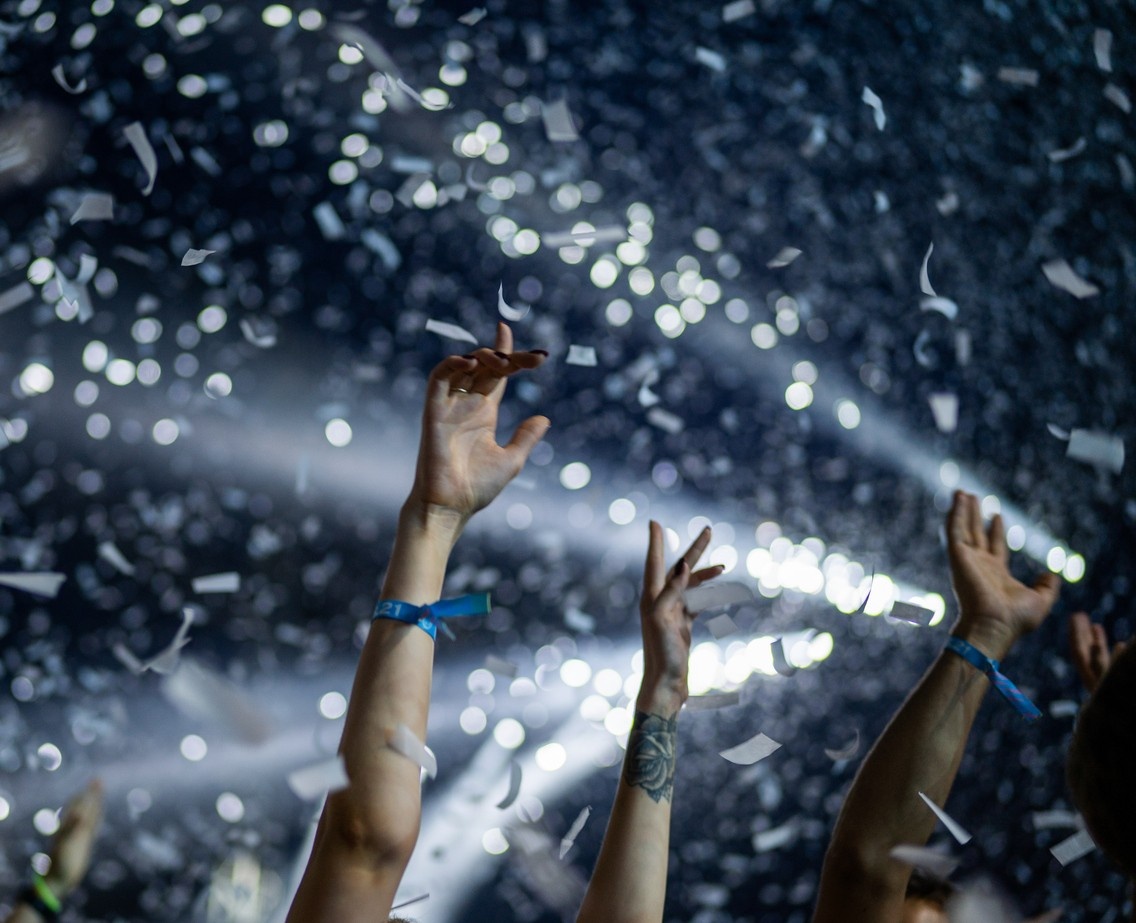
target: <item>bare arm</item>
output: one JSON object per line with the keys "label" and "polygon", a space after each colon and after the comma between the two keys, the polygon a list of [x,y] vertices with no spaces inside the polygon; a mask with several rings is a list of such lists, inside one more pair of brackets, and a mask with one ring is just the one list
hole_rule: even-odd
{"label": "bare arm", "polygon": [[[940,806],[947,800],[976,714],[990,683],[982,673],[953,653],[943,652],[938,658],[890,723],[865,760],[844,803],[826,856],[814,923],[870,923],[901,918],[910,869],[888,857],[894,847],[901,844],[924,845],[935,826],[935,817],[917,795],[921,791]],[[1010,575],[1001,518],[997,516],[985,531],[977,498],[957,492],[946,522],[952,580],[961,613],[952,633],[999,661],[1020,637],[1039,626],[1056,600],[1060,581],[1047,573],[1030,589]]]}
{"label": "bare arm", "polygon": [[[426,735],[435,642],[418,627],[380,618],[373,623],[358,665],[340,749],[351,786],[328,797],[309,862],[289,914],[290,923],[370,921],[386,918],[417,838],[421,814],[419,766],[387,747],[395,728],[403,723],[422,741]],[[499,406],[509,374],[542,364],[544,353],[509,354],[513,339],[507,326],[499,325],[496,350],[483,349],[469,357],[451,357],[436,367],[429,380],[415,483],[401,513],[382,596],[420,606],[439,600],[450,552],[470,516],[490,502],[518,472],[550,424],[541,416],[523,421],[507,446],[497,446],[495,432]]]}
{"label": "bare arm", "polygon": [[629,738],[624,765],[605,838],[578,917],[578,923],[658,923],[663,917],[667,875],[672,796],[676,759],[678,713],[687,697],[687,668],[694,615],[684,610],[683,591],[721,573],[720,566],[690,573],[710,541],[710,531],[706,528],[668,576],[665,571],[662,528],[652,521],[641,608],[644,649],[644,676],[637,702],[635,720]]}

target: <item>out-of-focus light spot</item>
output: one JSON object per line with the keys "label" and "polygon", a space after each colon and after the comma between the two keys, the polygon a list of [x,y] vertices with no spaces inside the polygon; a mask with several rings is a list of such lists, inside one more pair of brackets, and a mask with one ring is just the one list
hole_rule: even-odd
{"label": "out-of-focus light spot", "polygon": [[277,147],[283,145],[288,140],[289,132],[287,124],[280,120],[273,120],[257,125],[253,131],[254,142],[260,147]]}
{"label": "out-of-focus light spot", "polygon": [[1021,525],[1015,524],[1006,529],[1006,542],[1009,549],[1015,551],[1019,551],[1024,547],[1026,538],[1025,530]]}
{"label": "out-of-focus light spot", "polygon": [[608,323],[614,326],[624,326],[631,320],[632,314],[632,308],[629,302],[624,299],[616,299],[609,303],[606,309],[605,314]]}
{"label": "out-of-focus light spot", "polygon": [[700,322],[705,318],[706,312],[705,305],[699,300],[693,297],[689,297],[682,300],[680,307],[680,315],[685,322],[691,324],[696,324]]}
{"label": "out-of-focus light spot", "polygon": [[708,227],[700,227],[694,232],[693,239],[696,246],[700,249],[707,252],[714,252],[721,248],[721,238],[719,233],[715,229]]}
{"label": "out-of-focus light spot", "polygon": [[944,487],[951,489],[955,488],[958,484],[960,479],[960,470],[958,465],[952,461],[947,460],[940,464],[940,480]]}
{"label": "out-of-focus light spot", "polygon": [[86,428],[88,435],[95,439],[100,440],[104,439],[109,435],[111,428],[111,424],[109,418],[105,415],[101,413],[96,413],[89,417],[86,424]]}
{"label": "out-of-focus light spot", "polygon": [[10,803],[4,797],[0,796],[0,821],[4,821],[10,816],[11,808]]}
{"label": "out-of-focus light spot", "polygon": [[157,319],[150,317],[143,317],[136,321],[131,328],[131,334],[136,343],[143,344],[150,344],[156,342],[162,334],[162,325]]}
{"label": "out-of-focus light spot", "polygon": [[205,79],[199,75],[195,74],[187,74],[178,80],[177,88],[180,93],[187,98],[192,99],[196,99],[202,97],[208,90],[208,85]]}
{"label": "out-of-focus light spot", "polygon": [[628,266],[635,266],[641,263],[646,259],[647,253],[646,249],[642,243],[636,240],[628,240],[619,244],[616,249],[616,255],[620,262]]}
{"label": "out-of-focus light spot", "polygon": [[634,293],[641,296],[649,294],[654,290],[655,284],[654,276],[650,269],[643,267],[637,267],[630,272],[628,279],[629,286]]}
{"label": "out-of-focus light spot", "polygon": [[1052,547],[1047,555],[1046,560],[1047,567],[1053,572],[1058,573],[1062,571],[1067,561],[1067,552],[1059,546]]}
{"label": "out-of-focus light spot", "polygon": [[501,855],[508,851],[509,845],[507,839],[499,827],[494,827],[485,831],[482,837],[482,844],[484,851],[490,855]]}
{"label": "out-of-focus light spot", "polygon": [[469,735],[474,735],[482,733],[487,726],[487,716],[484,710],[479,707],[473,706],[469,706],[460,713],[459,720],[459,724],[463,732]]}
{"label": "out-of-focus light spot", "polygon": [[608,514],[612,522],[618,525],[626,525],[630,523],[634,520],[637,511],[635,505],[631,500],[624,498],[618,498],[609,505]]}
{"label": "out-of-focus light spot", "polygon": [[232,391],[232,380],[228,375],[222,372],[217,372],[208,376],[204,384],[204,390],[209,397],[216,399],[220,399],[230,395]]}
{"label": "out-of-focus light spot", "polygon": [[590,468],[584,462],[572,462],[563,467],[559,475],[562,486],[570,490],[577,490],[583,488],[590,482],[591,476]]}
{"label": "out-of-focus light spot", "polygon": [[160,445],[166,446],[170,445],[177,440],[180,434],[180,428],[176,421],[168,418],[164,418],[155,423],[152,430],[152,436],[155,442]]}
{"label": "out-of-focus light spot", "polygon": [[163,14],[161,6],[156,3],[151,3],[140,10],[135,18],[136,25],[142,28],[148,28],[159,22]]}
{"label": "out-of-focus light spot", "polygon": [[55,771],[59,769],[62,764],[62,754],[59,748],[53,743],[44,743],[37,750],[37,756],[44,769],[48,771]]}
{"label": "out-of-focus light spot", "polygon": [[809,361],[799,361],[793,365],[792,370],[793,377],[795,381],[802,382],[811,385],[816,383],[818,376],[818,371],[816,365]]}
{"label": "out-of-focus light spot", "polygon": [[264,9],[262,13],[262,19],[265,24],[277,28],[282,28],[290,23],[292,19],[292,10],[287,6],[283,4],[271,4]]}
{"label": "out-of-focus light spot", "polygon": [[865,577],[863,590],[867,591],[870,585],[870,592],[863,610],[866,614],[872,616],[879,616],[893,604],[896,594],[896,589],[892,580],[886,575],[877,572],[873,578]]}
{"label": "out-of-focus light spot", "polygon": [[985,518],[990,519],[1001,512],[1001,504],[999,498],[993,495],[985,495],[980,502],[981,513]]}
{"label": "out-of-focus light spot", "polygon": [[853,401],[844,399],[836,403],[836,413],[838,421],[843,428],[850,430],[857,428],[861,421],[861,416],[859,408]]}
{"label": "out-of-focus light spot", "polygon": [[522,502],[518,502],[510,505],[506,512],[506,521],[509,526],[516,530],[523,530],[529,528],[533,521],[533,514],[531,508],[526,504]]}
{"label": "out-of-focus light spot", "polygon": [[619,276],[619,264],[614,260],[605,256],[596,261],[590,272],[590,277],[593,284],[600,288],[610,288]]}
{"label": "out-of-focus light spot", "polygon": [[33,682],[26,676],[20,675],[13,678],[10,688],[13,696],[17,701],[24,702],[32,701],[36,697],[36,692]]}
{"label": "out-of-focus light spot", "polygon": [[739,649],[732,652],[728,657],[724,666],[725,678],[730,685],[740,685],[748,679],[752,672],[752,664],[746,646],[742,644]]}
{"label": "out-of-focus light spot", "polygon": [[[579,710],[582,717],[586,720],[594,722],[603,722],[612,707],[606,698],[600,695],[589,695],[581,703]],[[620,683],[622,686],[622,678]]]}
{"label": "out-of-focus light spot", "polygon": [[608,712],[603,721],[605,729],[616,737],[621,737],[629,733],[633,722],[633,715],[629,709],[621,707],[615,707]]}
{"label": "out-of-focus light spot", "polygon": [[522,745],[525,739],[525,731],[523,726],[516,720],[512,718],[505,718],[498,722],[494,728],[493,733],[494,738],[499,745],[506,749],[516,749]]}
{"label": "out-of-focus light spot", "polygon": [[314,31],[320,29],[324,24],[325,20],[322,14],[318,10],[312,9],[305,9],[298,15],[298,22],[301,28],[307,31]]}
{"label": "out-of-focus light spot", "polygon": [[358,177],[359,171],[357,164],[350,160],[339,160],[330,165],[328,173],[330,180],[337,185],[347,185],[351,183]]}
{"label": "out-of-focus light spot", "polygon": [[828,658],[831,654],[834,648],[834,640],[832,635],[827,632],[821,632],[812,639],[808,644],[808,655],[810,660],[815,663],[820,662]]}
{"label": "out-of-focus light spot", "polygon": [[1066,580],[1072,583],[1078,582],[1085,576],[1086,568],[1086,563],[1084,557],[1075,553],[1068,556],[1063,569],[1063,575]]}
{"label": "out-of-focus light spot", "polygon": [[348,65],[355,65],[362,61],[364,56],[361,50],[352,45],[344,44],[340,44],[338,51],[338,57],[341,62]]}
{"label": "out-of-focus light spot", "polygon": [[237,823],[244,818],[245,810],[242,800],[232,792],[223,792],[216,800],[216,809],[219,816],[228,823]]}
{"label": "out-of-focus light spot", "polygon": [[59,829],[60,823],[58,811],[47,808],[43,808],[36,812],[33,817],[33,824],[35,828],[41,835],[48,836],[54,835]]}
{"label": "out-of-focus light spot", "polygon": [[149,358],[143,360],[137,365],[136,376],[138,381],[145,386],[151,386],[157,383],[161,376],[161,366],[156,360]]}
{"label": "out-of-focus light spot", "polygon": [[44,284],[54,275],[55,271],[54,263],[48,257],[40,257],[33,261],[29,266],[27,273],[27,277],[30,282],[34,284]]}
{"label": "out-of-focus light spot", "polygon": [[339,691],[330,691],[321,696],[318,707],[321,715],[329,720],[333,720],[343,717],[347,709],[347,700]]}
{"label": "out-of-focus light spot", "polygon": [[325,436],[331,445],[337,447],[345,447],[351,442],[353,434],[352,429],[346,421],[338,418],[334,418],[327,423],[325,427]]}
{"label": "out-of-focus light spot", "polygon": [[207,754],[208,748],[205,740],[197,734],[191,734],[186,736],[181,740],[180,747],[180,752],[185,759],[192,762],[197,762],[202,760]]}
{"label": "out-of-focus light spot", "polygon": [[54,376],[52,371],[46,366],[36,361],[26,366],[19,378],[19,385],[22,392],[28,396],[47,393],[54,385]]}
{"label": "out-of-focus light spot", "polygon": [[782,334],[786,336],[793,336],[799,329],[800,322],[799,317],[795,309],[783,308],[778,310],[775,319],[775,323],[778,330]]}
{"label": "out-of-focus light spot", "polygon": [[560,668],[560,676],[565,685],[574,688],[584,687],[591,678],[592,672],[590,665],[586,661],[574,658],[565,661]]}
{"label": "out-of-focus light spot", "polygon": [[738,561],[738,552],[733,546],[727,545],[722,545],[712,550],[708,557],[706,566],[721,565],[724,567],[724,573],[730,573],[736,568]]}
{"label": "out-of-focus light spot", "polygon": [[623,678],[618,671],[610,668],[605,668],[598,671],[593,678],[593,686],[597,692],[604,696],[612,697],[618,694],[622,687],[623,683]]}
{"label": "out-of-focus light spot", "polygon": [[541,769],[548,772],[552,772],[562,768],[565,764],[567,756],[565,749],[560,743],[552,742],[537,749],[535,756],[536,765]]}
{"label": "out-of-focus light spot", "polygon": [[759,348],[767,350],[773,348],[779,339],[776,330],[768,324],[764,323],[760,323],[751,328],[751,341]]}
{"label": "out-of-focus light spot", "polygon": [[665,303],[656,308],[654,317],[656,324],[664,334],[677,335],[685,328],[685,323],[678,309],[673,304]]}
{"label": "out-of-focus light spot", "polygon": [[788,406],[794,410],[801,410],[811,405],[813,398],[813,392],[811,387],[806,383],[801,381],[797,381],[788,386],[785,393],[785,399]]}
{"label": "out-of-focus light spot", "polygon": [[460,86],[465,84],[468,78],[467,70],[461,65],[454,62],[446,62],[439,70],[439,80],[448,86]]}
{"label": "out-of-focus light spot", "polygon": [[420,185],[415,191],[411,197],[413,204],[417,207],[423,209],[433,208],[437,204],[438,192],[436,185],[431,180],[427,180]]}
{"label": "out-of-focus light spot", "polygon": [[727,317],[731,322],[738,324],[744,323],[749,317],[749,309],[747,304],[742,298],[732,298],[726,302],[724,310]]}
{"label": "out-of-focus light spot", "polygon": [[122,359],[113,359],[107,364],[105,372],[108,381],[117,386],[125,386],[129,384],[134,380],[136,373],[136,368],[134,364],[128,360]]}
{"label": "out-of-focus light spot", "polygon": [[99,390],[98,385],[94,382],[86,380],[79,383],[75,388],[74,397],[75,401],[78,406],[87,407],[91,406],[98,398]]}
{"label": "out-of-focus light spot", "polygon": [[211,334],[220,331],[225,325],[227,321],[227,313],[225,309],[218,305],[210,305],[201,311],[197,320],[197,325],[202,332]]}
{"label": "out-of-focus light spot", "polygon": [[540,241],[539,235],[533,230],[528,228],[519,230],[512,240],[513,247],[522,255],[530,255],[539,249]]}
{"label": "out-of-focus light spot", "polygon": [[688,670],[688,685],[690,694],[695,695],[705,694],[714,687],[718,672],[721,667],[721,651],[715,642],[703,642],[695,647],[691,653]]}
{"label": "out-of-focus light spot", "polygon": [[203,15],[195,13],[181,17],[177,24],[177,30],[180,35],[184,37],[191,37],[200,34],[206,27],[207,21]]}

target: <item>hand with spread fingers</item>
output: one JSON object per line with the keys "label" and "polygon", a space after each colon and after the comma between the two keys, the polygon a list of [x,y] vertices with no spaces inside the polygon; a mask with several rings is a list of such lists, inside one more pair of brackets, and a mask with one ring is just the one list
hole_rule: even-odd
{"label": "hand with spread fingers", "polygon": [[544,416],[532,416],[520,423],[509,442],[503,446],[497,444],[496,431],[499,407],[509,377],[518,372],[538,368],[549,355],[543,350],[514,353],[511,329],[503,323],[498,326],[495,349],[482,348],[469,355],[448,357],[432,371],[428,384],[416,478],[410,498],[429,512],[452,514],[462,523],[489,503],[521,469],[532,450],[549,429],[550,421]]}
{"label": "hand with spread fingers", "polygon": [[1004,655],[1017,640],[1037,628],[1044,620],[1056,601],[1061,581],[1054,573],[1043,573],[1030,587],[1017,580],[1010,572],[1004,525],[1000,515],[995,515],[988,528],[984,528],[981,510],[977,496],[956,491],[947,522],[948,551],[952,582],[960,606],[959,628],[967,634],[987,656],[997,659]]}
{"label": "hand with spread fingers", "polygon": [[1092,623],[1088,614],[1084,612],[1077,612],[1069,620],[1069,636],[1071,657],[1086,689],[1090,694],[1095,691],[1114,661],[1120,657],[1127,647],[1127,642],[1118,642],[1110,648],[1106,630],[1102,625]]}
{"label": "hand with spread fingers", "polygon": [[640,609],[644,656],[643,689],[676,695],[678,707],[688,698],[687,678],[692,628],[696,615],[687,610],[684,603],[684,592],[716,577],[724,571],[721,565],[692,571],[711,541],[711,529],[704,529],[668,574],[666,569],[663,530],[659,523],[652,521],[644,577],[644,587],[640,603]]}

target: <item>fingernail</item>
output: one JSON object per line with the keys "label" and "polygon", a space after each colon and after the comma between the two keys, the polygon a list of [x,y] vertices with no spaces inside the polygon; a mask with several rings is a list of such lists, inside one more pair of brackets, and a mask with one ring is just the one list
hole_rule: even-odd
{"label": "fingernail", "polygon": [[533,349],[529,351],[530,353],[547,357],[550,355],[549,351],[544,349]]}
{"label": "fingernail", "polygon": [[503,360],[507,360],[510,358],[508,354],[495,350],[494,355]]}
{"label": "fingernail", "polygon": [[473,354],[466,354],[461,357],[461,358],[469,360],[475,359],[477,357]]}

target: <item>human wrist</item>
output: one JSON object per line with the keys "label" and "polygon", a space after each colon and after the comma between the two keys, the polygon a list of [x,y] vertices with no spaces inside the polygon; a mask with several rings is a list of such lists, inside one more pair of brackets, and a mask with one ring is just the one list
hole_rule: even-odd
{"label": "human wrist", "polygon": [[417,535],[448,549],[452,547],[460,536],[469,518],[455,510],[422,500],[413,490],[400,510],[399,527],[401,532],[411,531]]}
{"label": "human wrist", "polygon": [[644,677],[636,701],[636,711],[669,717],[679,713],[689,695],[685,681],[672,678],[652,678]]}
{"label": "human wrist", "polygon": [[75,889],[60,876],[51,872],[42,876],[43,882],[54,896],[61,901],[65,899]]}
{"label": "human wrist", "polygon": [[989,658],[1000,662],[1010,651],[1018,639],[1017,633],[1007,626],[987,619],[969,618],[963,613],[952,628],[951,634],[967,642]]}

